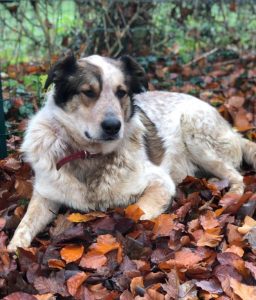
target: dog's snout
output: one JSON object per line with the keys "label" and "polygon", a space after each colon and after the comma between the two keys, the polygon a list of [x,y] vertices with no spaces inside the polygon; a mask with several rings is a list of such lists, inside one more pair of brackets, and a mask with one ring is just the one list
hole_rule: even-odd
{"label": "dog's snout", "polygon": [[121,127],[121,123],[117,118],[113,117],[110,117],[106,119],[101,123],[101,126],[104,132],[105,133],[109,135],[113,135],[118,133]]}

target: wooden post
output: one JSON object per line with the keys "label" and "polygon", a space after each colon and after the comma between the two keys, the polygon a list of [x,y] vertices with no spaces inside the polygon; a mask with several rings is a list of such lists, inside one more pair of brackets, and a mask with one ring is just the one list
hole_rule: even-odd
{"label": "wooden post", "polygon": [[2,88],[1,71],[0,73],[0,159],[2,159],[6,157],[7,155],[6,137],[6,130],[4,114],[3,105],[3,99]]}

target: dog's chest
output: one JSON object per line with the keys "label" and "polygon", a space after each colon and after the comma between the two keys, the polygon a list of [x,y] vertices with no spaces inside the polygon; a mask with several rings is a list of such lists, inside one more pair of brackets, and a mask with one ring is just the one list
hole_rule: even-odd
{"label": "dog's chest", "polygon": [[[124,185],[136,174],[136,168],[132,164],[127,162],[124,158],[109,156],[110,157],[94,160],[86,161],[80,160],[72,162],[69,167],[69,172],[78,180],[83,184],[86,185],[87,191],[86,199],[87,201],[95,203],[97,208],[104,209],[106,205],[106,207],[118,205],[118,201],[125,200],[129,201],[129,197],[124,196],[123,189]],[[132,197],[136,197],[131,195],[130,195]]]}

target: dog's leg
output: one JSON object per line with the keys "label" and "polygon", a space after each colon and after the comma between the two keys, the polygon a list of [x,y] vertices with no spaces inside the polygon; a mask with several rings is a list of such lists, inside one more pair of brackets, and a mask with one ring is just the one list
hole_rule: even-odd
{"label": "dog's leg", "polygon": [[31,199],[26,213],[15,232],[15,233],[8,247],[8,251],[15,251],[19,247],[28,247],[33,239],[36,235],[38,233],[53,219],[59,208],[59,204],[55,202],[50,201],[44,198],[39,194],[35,190]]}
{"label": "dog's leg", "polygon": [[145,212],[141,217],[141,221],[142,220],[152,219],[158,216],[165,211],[171,204],[172,198],[175,194],[175,185],[171,177],[158,167],[153,167],[153,169],[149,168],[148,170],[154,170],[153,173],[148,175],[144,174],[144,178],[147,178],[147,185],[142,195],[139,199],[137,203],[140,208]]}
{"label": "dog's leg", "polygon": [[[243,178],[236,169],[242,161],[242,152],[240,144],[240,137],[229,128],[220,117],[214,119],[210,114],[209,116],[199,115],[192,116],[187,115],[183,115],[181,122],[184,143],[190,156],[190,160],[201,168],[221,179],[228,179],[230,186],[229,193],[243,194],[244,188]],[[215,122],[210,122],[212,117]]]}

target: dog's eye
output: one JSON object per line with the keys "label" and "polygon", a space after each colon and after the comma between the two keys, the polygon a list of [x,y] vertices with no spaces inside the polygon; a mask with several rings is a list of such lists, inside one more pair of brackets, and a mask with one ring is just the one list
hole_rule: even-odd
{"label": "dog's eye", "polygon": [[95,96],[95,92],[92,90],[85,90],[87,91],[82,91],[84,95],[90,98],[94,98]]}
{"label": "dog's eye", "polygon": [[117,90],[116,94],[118,98],[122,98],[127,95],[127,92],[124,90]]}

